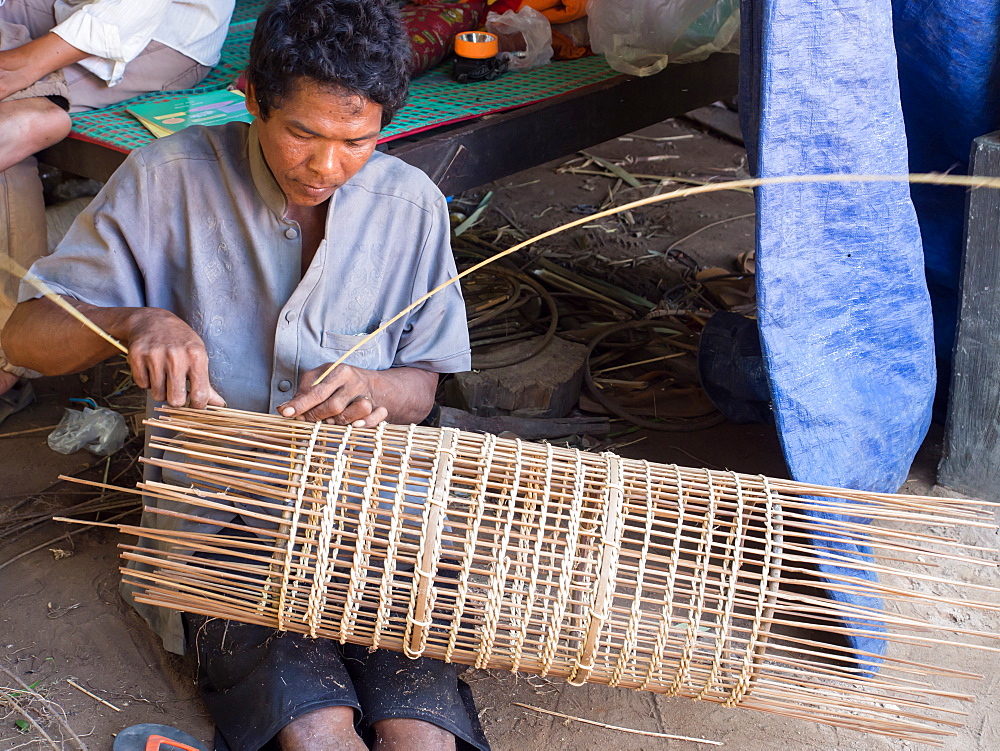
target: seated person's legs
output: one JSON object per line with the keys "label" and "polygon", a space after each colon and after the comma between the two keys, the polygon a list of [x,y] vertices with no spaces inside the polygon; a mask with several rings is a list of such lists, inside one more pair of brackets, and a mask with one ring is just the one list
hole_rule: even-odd
{"label": "seated person's legs", "polygon": [[75,113],[108,106],[150,92],[180,90],[196,87],[212,68],[201,64],[181,53],[156,41],[152,41],[125,69],[123,79],[113,87],[108,87],[104,81],[78,64],[69,66],[63,70],[70,93],[70,111]]}
{"label": "seated person's legs", "polygon": [[4,136],[0,141],[0,172],[4,171],[29,157],[37,152],[62,140],[70,133],[71,121],[66,111],[45,96],[0,101],[0,131]]}
{"label": "seated person's legs", "polygon": [[[70,132],[70,117],[50,96],[65,101],[68,91],[60,73],[46,77],[0,100],[0,202],[0,258],[11,259],[25,269],[46,253],[47,246],[42,186],[32,154],[63,139]],[[31,390],[21,377],[32,373],[10,367],[0,349],[0,420],[24,407],[31,399]],[[29,9],[25,2],[13,2],[0,7],[0,50],[16,48],[30,40],[29,30],[21,23]],[[16,302],[19,279],[3,264],[0,274],[0,330],[6,322]]]}
{"label": "seated person's legs", "polygon": [[[195,657],[202,696],[229,751],[332,751],[338,749],[362,751],[366,746],[361,737],[376,749],[449,751],[458,748],[488,750],[468,687],[458,679],[459,666],[428,658],[410,659],[402,654],[382,649],[371,652],[365,647],[275,630],[268,627],[184,614],[187,651]],[[222,530],[220,537],[241,535],[237,530]]]}
{"label": "seated person's legs", "polygon": [[56,0],[7,0],[0,8],[0,22],[6,22],[24,26],[32,38],[40,36],[53,28],[56,24],[54,7]]}
{"label": "seated person's legs", "polygon": [[[349,707],[329,707],[311,712],[292,721],[277,736],[282,751],[362,751],[368,748],[354,730],[354,713]],[[448,751],[456,748],[455,736],[446,730],[432,723],[416,719],[399,718],[384,720],[374,724],[375,740],[374,751]]]}
{"label": "seated person's legs", "polygon": [[270,628],[186,614],[184,620],[189,652],[194,654],[197,663],[199,687],[221,737],[231,751],[256,751],[260,749],[308,749],[314,751],[337,749],[360,751],[365,748],[354,728],[359,707],[354,688],[334,642],[323,639],[311,639],[292,633],[282,633]]}
{"label": "seated person's legs", "polygon": [[[66,104],[68,89],[61,73],[56,71],[28,81],[0,94],[0,133],[4,134],[0,142],[0,171],[5,170],[38,151],[63,139],[69,132],[71,125],[69,117],[61,106],[49,98],[57,98],[61,104]],[[5,55],[28,49],[31,38],[30,29],[18,21],[27,21],[18,14],[20,4],[7,3],[0,8],[0,49]]]}
{"label": "seated person's legs", "polygon": [[318,709],[294,719],[279,732],[278,739],[282,751],[363,751],[367,748],[354,729],[355,713],[351,707],[338,706]]}
{"label": "seated person's legs", "polygon": [[452,733],[430,722],[406,718],[393,718],[374,723],[376,737],[375,750],[380,751],[411,749],[433,749],[437,751],[449,751],[456,748],[456,738]]}
{"label": "seated person's legs", "polygon": [[360,751],[367,748],[355,728],[361,712],[377,749],[448,751],[457,747],[453,729],[473,742],[464,747],[486,748],[484,739],[468,714],[471,703],[460,693],[456,666],[430,659],[411,660],[401,654],[380,650],[370,654],[367,649],[264,627],[188,614],[184,618],[189,650],[196,657],[199,687],[219,732],[230,751]]}
{"label": "seated person's legs", "polygon": [[[25,269],[46,252],[45,216],[42,195],[42,187],[35,158],[29,157],[0,173],[0,266],[4,259],[11,259]],[[19,383],[22,375],[38,375],[31,372],[9,366],[0,348],[0,420],[26,406],[31,400],[31,388],[26,382]],[[17,300],[19,281],[17,277],[0,269],[0,330],[4,326]]]}
{"label": "seated person's legs", "polygon": [[445,751],[457,748],[488,748],[480,727],[470,688],[458,678],[459,666],[427,657],[411,659],[398,652],[382,649],[372,652],[358,645],[346,644],[339,647],[346,667],[352,679],[365,720],[365,725],[372,730],[366,738],[374,740],[376,749],[431,749]]}
{"label": "seated person's legs", "polygon": [[[12,259],[24,269],[47,252],[44,200],[36,161],[31,154],[63,139],[70,131],[70,118],[64,110],[45,97],[32,97],[0,103],[0,155],[0,257]],[[0,348],[0,421],[26,406],[32,399],[30,385],[21,382],[22,376],[30,375],[22,369],[3,370],[9,367]],[[18,277],[2,263],[0,272],[0,330],[6,322],[17,300]]]}

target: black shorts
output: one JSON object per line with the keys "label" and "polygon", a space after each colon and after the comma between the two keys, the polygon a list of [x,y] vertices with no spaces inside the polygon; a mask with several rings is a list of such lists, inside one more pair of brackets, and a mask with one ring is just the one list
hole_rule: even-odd
{"label": "black shorts", "polygon": [[354,708],[358,733],[371,745],[373,723],[390,718],[412,718],[430,722],[456,735],[458,749],[488,750],[469,687],[458,678],[458,667],[432,658],[410,659],[399,653],[344,644],[328,639],[317,639],[256,625],[184,614],[188,648],[197,661],[199,687],[216,725],[216,751],[251,751],[279,749],[276,736],[280,729],[299,716],[323,707],[348,706]]}

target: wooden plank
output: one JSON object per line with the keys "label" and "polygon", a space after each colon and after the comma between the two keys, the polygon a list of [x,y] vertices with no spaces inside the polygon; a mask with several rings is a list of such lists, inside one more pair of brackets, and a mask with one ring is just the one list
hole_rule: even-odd
{"label": "wooden plank", "polygon": [[[993,501],[1000,500],[1000,231],[1000,190],[974,190],[969,192],[967,204],[965,248],[961,280],[960,305],[943,457],[939,467],[939,483],[968,495]],[[972,175],[1000,176],[1000,131],[975,139],[970,162]]]}
{"label": "wooden plank", "polygon": [[[378,148],[426,171],[447,196],[492,181],[734,95],[737,87],[738,56],[718,53],[701,62],[667,67],[664,71],[646,78],[618,77],[570,93],[510,111],[487,116],[381,144]],[[68,139],[40,153],[39,160],[73,174],[105,181],[125,158],[125,154],[90,142]]]}
{"label": "wooden plank", "polygon": [[745,146],[738,113],[727,108],[713,104],[693,110],[685,114],[684,119],[694,123],[698,127],[711,133],[735,143],[741,146]]}

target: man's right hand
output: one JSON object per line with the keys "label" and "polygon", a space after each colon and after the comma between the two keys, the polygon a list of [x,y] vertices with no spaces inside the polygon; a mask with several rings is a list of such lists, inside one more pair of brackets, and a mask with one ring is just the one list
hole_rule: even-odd
{"label": "man's right hand", "polygon": [[153,399],[167,402],[172,406],[179,407],[189,403],[192,408],[203,409],[208,405],[225,406],[224,400],[212,387],[209,381],[207,352],[201,337],[182,320],[168,311],[156,308],[141,308],[133,311],[129,316],[126,340],[129,351],[128,360],[135,382],[139,387],[150,390]]}
{"label": "man's right hand", "polygon": [[[208,405],[225,406],[223,399],[210,385],[207,352],[201,337],[182,320],[164,309],[144,307],[101,307],[64,297],[65,301],[75,306],[95,324],[126,345],[129,351],[128,360],[137,386],[150,390],[154,399],[179,407],[185,404],[201,409]],[[27,367],[46,375],[61,375],[85,370],[115,354],[117,350],[105,340],[90,331],[48,299],[40,298],[19,303],[2,331],[2,348],[11,364]]]}

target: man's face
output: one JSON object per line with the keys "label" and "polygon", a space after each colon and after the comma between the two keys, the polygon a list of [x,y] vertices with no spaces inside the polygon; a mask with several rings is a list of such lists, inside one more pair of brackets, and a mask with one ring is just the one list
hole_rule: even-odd
{"label": "man's face", "polygon": [[329,199],[332,194],[360,170],[372,154],[380,131],[382,107],[366,98],[321,85],[303,77],[277,107],[272,107],[268,119],[262,119],[252,86],[247,90],[247,108],[257,119],[258,135],[264,157],[273,175],[290,204],[306,207],[316,206]]}

